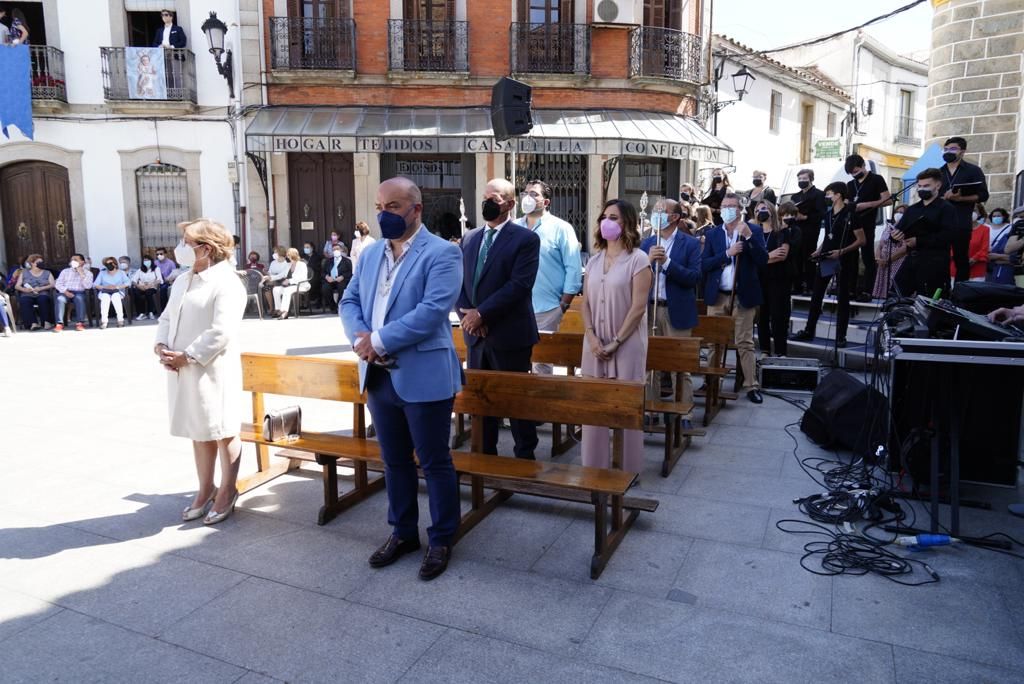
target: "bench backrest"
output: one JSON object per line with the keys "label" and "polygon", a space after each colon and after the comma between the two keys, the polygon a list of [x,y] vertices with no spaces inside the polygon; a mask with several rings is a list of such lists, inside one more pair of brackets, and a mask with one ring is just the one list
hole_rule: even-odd
{"label": "bench backrest", "polygon": [[731,316],[717,316],[699,315],[697,326],[693,329],[692,334],[703,339],[703,344],[729,345],[734,346],[735,322]]}
{"label": "bench backrest", "polygon": [[648,372],[653,370],[673,373],[680,372],[699,373],[701,369],[700,354],[702,339],[698,337],[691,337],[687,338],[660,336],[649,336],[648,341],[648,347],[646,365]]}
{"label": "bench backrest", "polygon": [[305,357],[293,357],[269,354],[243,353],[242,357],[243,379],[243,389],[258,394],[271,394],[329,400],[355,404],[366,404],[365,395],[359,391],[358,366],[354,361]]}
{"label": "bench backrest", "polygon": [[464,334],[461,327],[453,326],[452,329],[453,341],[458,358],[464,363],[468,360],[468,349],[465,341]]}
{"label": "bench backrest", "polygon": [[533,363],[541,363],[570,368],[576,368],[581,366],[584,338],[581,334],[558,332],[560,333],[540,333],[538,342],[533,348],[531,359]]}
{"label": "bench backrest", "polygon": [[616,429],[643,429],[644,387],[643,383],[587,378],[575,378],[489,371],[466,370],[466,384],[456,397],[455,412],[474,415],[515,418],[540,422],[600,426]]}
{"label": "bench backrest", "polygon": [[583,334],[585,330],[582,313],[579,310],[569,309],[564,314],[560,324],[558,332],[563,333]]}

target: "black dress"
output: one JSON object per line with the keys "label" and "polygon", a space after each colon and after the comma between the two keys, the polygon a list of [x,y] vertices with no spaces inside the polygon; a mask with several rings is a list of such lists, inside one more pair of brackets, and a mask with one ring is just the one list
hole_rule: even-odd
{"label": "black dress", "polygon": [[771,354],[774,341],[774,353],[778,356],[786,356],[788,349],[788,338],[791,310],[791,291],[800,244],[799,229],[787,227],[780,230],[766,231],[766,248],[769,253],[784,245],[789,245],[789,251],[786,259],[782,262],[767,264],[759,271],[763,300],[758,318],[758,338],[761,351]]}

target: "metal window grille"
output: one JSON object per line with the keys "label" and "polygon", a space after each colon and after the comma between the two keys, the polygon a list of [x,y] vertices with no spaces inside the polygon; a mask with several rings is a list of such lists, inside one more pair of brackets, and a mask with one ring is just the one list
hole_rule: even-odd
{"label": "metal window grille", "polygon": [[[586,247],[589,243],[587,236],[588,229],[587,222],[587,157],[579,155],[550,155],[518,154],[517,161],[515,185],[520,191],[528,180],[538,179],[543,180],[551,187],[552,193],[550,212],[573,225],[581,243]],[[512,170],[506,169],[506,175]]]}
{"label": "metal window grille", "polygon": [[168,164],[157,163],[144,166],[136,169],[136,174],[140,235],[140,246],[143,253],[154,251],[158,248],[172,248],[178,241],[177,224],[189,218],[189,209],[187,179],[187,172],[183,168]]}
{"label": "metal window grille", "polygon": [[645,191],[649,194],[649,212],[658,198],[667,195],[666,180],[666,160],[636,160],[634,161],[625,161],[622,168],[623,176],[623,198],[630,202],[639,212],[640,208],[640,198]]}

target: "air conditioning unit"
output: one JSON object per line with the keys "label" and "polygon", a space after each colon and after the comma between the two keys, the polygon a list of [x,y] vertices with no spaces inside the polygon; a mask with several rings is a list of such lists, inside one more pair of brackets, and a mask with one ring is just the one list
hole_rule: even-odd
{"label": "air conditioning unit", "polygon": [[628,25],[636,25],[642,23],[643,11],[642,0],[594,0],[594,8],[593,23],[597,24]]}

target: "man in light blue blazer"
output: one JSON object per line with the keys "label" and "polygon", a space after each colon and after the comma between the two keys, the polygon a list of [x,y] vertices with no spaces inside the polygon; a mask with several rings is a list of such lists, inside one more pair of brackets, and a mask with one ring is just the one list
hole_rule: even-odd
{"label": "man in light blue blazer", "polygon": [[416,455],[426,478],[432,524],[427,530],[429,545],[419,571],[420,579],[431,580],[445,571],[460,518],[459,486],[449,450],[450,420],[455,394],[462,388],[462,367],[454,348],[449,317],[462,286],[462,261],[459,247],[429,233],[422,223],[422,193],[412,181],[400,177],[385,181],[378,189],[376,205],[383,238],[361,253],[358,269],[343,296],[339,308],[343,327],[359,359],[361,388],[367,392],[367,401],[381,448],[389,504],[388,521],[393,530],[387,541],[368,559],[372,567],[382,567],[419,548]]}

